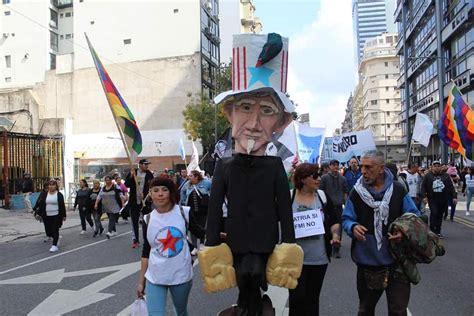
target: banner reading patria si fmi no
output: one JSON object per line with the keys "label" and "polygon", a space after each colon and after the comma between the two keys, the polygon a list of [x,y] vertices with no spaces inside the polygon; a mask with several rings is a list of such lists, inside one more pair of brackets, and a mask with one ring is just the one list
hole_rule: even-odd
{"label": "banner reading patria si fmi no", "polygon": [[341,162],[349,161],[353,156],[361,156],[366,151],[376,149],[371,129],[369,129],[353,132],[352,132],[324,139],[323,152],[324,160],[336,159]]}

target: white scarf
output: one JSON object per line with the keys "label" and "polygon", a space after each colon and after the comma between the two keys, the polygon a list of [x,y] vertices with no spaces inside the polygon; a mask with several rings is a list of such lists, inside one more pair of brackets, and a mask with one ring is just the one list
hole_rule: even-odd
{"label": "white scarf", "polygon": [[358,179],[358,180],[354,186],[354,188],[357,192],[363,201],[371,208],[373,208],[374,214],[374,231],[377,243],[377,249],[380,251],[382,244],[382,224],[387,225],[388,221],[389,209],[389,205],[390,201],[393,191],[393,182],[385,192],[382,201],[375,201],[373,197],[367,189],[362,185],[362,177]]}

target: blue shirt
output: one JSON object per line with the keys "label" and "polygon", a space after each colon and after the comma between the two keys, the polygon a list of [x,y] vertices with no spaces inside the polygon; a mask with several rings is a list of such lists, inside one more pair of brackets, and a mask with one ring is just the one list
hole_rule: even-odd
{"label": "blue shirt", "polygon": [[347,182],[348,192],[350,192],[359,178],[361,177],[361,172],[359,168],[356,172],[354,172],[350,169],[349,169],[345,172],[344,177],[345,177]]}

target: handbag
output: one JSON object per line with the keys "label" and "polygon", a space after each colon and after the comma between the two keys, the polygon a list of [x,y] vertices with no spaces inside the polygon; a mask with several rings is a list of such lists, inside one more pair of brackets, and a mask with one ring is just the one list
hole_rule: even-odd
{"label": "handbag", "polygon": [[148,316],[148,312],[146,300],[143,298],[137,298],[133,303],[130,310],[131,314],[131,316]]}
{"label": "handbag", "polygon": [[388,286],[389,276],[389,270],[388,268],[384,268],[380,270],[375,270],[363,269],[363,272],[364,278],[366,282],[367,288],[373,290],[383,290]]}

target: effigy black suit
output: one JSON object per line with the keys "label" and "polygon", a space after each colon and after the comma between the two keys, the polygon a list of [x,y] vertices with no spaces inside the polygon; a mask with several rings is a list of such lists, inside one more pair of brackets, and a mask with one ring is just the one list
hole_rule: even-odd
{"label": "effigy black suit", "polygon": [[[247,310],[251,313],[261,309],[261,301],[260,286],[266,291],[267,285],[265,270],[267,261],[275,246],[280,240],[279,221],[281,229],[281,241],[287,243],[295,243],[295,238],[288,180],[280,157],[243,155],[237,154],[231,157],[218,161],[215,168],[209,204],[206,233],[206,246],[216,246],[221,243],[220,232],[224,231],[227,235],[225,240],[232,252],[234,265],[239,291],[238,306]],[[224,222],[222,206],[227,197],[227,217]]]}

